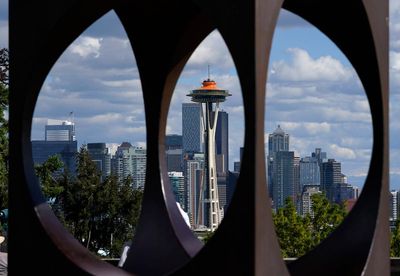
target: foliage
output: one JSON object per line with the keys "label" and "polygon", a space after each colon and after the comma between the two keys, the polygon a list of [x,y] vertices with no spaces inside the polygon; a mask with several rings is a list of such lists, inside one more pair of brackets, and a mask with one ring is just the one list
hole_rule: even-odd
{"label": "foliage", "polygon": [[8,50],[4,48],[0,50],[0,209],[6,209],[8,205],[8,121],[6,118],[6,113],[8,109],[8,81],[9,61]]}
{"label": "foliage", "polygon": [[313,201],[312,210],[314,215],[311,220],[313,232],[313,247],[317,246],[321,241],[328,237],[339,224],[343,221],[346,215],[345,204],[340,204],[330,203],[326,197],[322,194],[313,194],[312,197],[312,203]]}
{"label": "foliage", "polygon": [[63,168],[63,164],[58,155],[55,155],[48,158],[43,164],[39,164],[35,165],[35,173],[39,179],[40,183],[43,193],[48,200],[55,198],[62,192],[63,188],[58,183],[56,176],[57,172]]}
{"label": "foliage", "polygon": [[391,234],[391,243],[390,256],[393,257],[400,257],[400,221],[399,218],[396,222],[395,228]]}
{"label": "foliage", "polygon": [[321,194],[316,194],[312,196],[313,205],[312,208],[314,216],[312,218],[309,214],[303,217],[297,214],[294,204],[290,198],[286,199],[284,207],[280,209],[272,216],[275,224],[275,228],[283,257],[300,257],[315,247],[333,231],[343,220],[346,214],[344,205],[340,205],[329,202],[325,196]]}
{"label": "foliage", "polygon": [[[50,187],[46,193],[56,197],[52,206],[54,213],[80,243],[96,254],[100,249],[108,253],[108,257],[119,257],[124,243],[132,238],[139,216],[142,196],[142,191],[133,189],[131,185],[132,181],[129,177],[120,184],[115,176],[111,176],[107,178],[102,182],[95,163],[91,160],[87,150],[83,146],[77,155],[77,168],[76,177],[72,177],[66,168],[57,178],[49,178],[45,170],[36,170],[41,182],[52,184],[43,187]],[[46,169],[57,167],[54,159],[50,160]]]}
{"label": "foliage", "polygon": [[204,236],[202,240],[204,243],[205,245],[213,236],[214,232],[212,231],[208,231]]}
{"label": "foliage", "polygon": [[8,49],[4,48],[0,49],[0,85],[5,86],[3,87],[8,87],[9,73],[9,53]]}
{"label": "foliage", "polygon": [[287,198],[285,201],[285,207],[278,210],[274,217],[275,228],[277,233],[279,244],[280,244],[283,257],[294,257],[303,255],[311,249],[312,244],[312,240],[309,221],[308,217],[304,218],[298,215],[297,215],[295,207],[291,199]]}

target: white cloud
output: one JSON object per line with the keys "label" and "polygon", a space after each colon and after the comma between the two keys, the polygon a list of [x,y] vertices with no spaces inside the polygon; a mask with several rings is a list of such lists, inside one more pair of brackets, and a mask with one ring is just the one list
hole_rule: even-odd
{"label": "white cloud", "polygon": [[101,124],[116,122],[122,119],[122,114],[116,113],[109,113],[105,114],[101,114],[93,116],[89,118],[82,118],[79,120],[83,123],[90,124],[103,123]]}
{"label": "white cloud", "polygon": [[[390,80],[392,84],[393,85],[398,88],[399,86],[400,88],[400,52],[390,51],[390,76]],[[391,93],[395,93],[399,92],[395,89],[391,91],[393,92]]]}
{"label": "white cloud", "polygon": [[292,58],[291,63],[288,63],[282,60],[272,64],[271,75],[280,80],[291,81],[345,81],[351,79],[353,75],[353,71],[341,64],[340,61],[330,56],[322,56],[316,59],[313,59],[306,50],[295,48],[290,48],[288,51]]}
{"label": "white cloud", "polygon": [[112,80],[102,81],[100,82],[106,86],[107,86],[115,88],[127,87],[131,88],[132,87],[139,88],[141,87],[141,83],[139,79],[133,79],[131,80]]}
{"label": "white cloud", "polygon": [[214,78],[214,74],[213,70],[214,66],[217,67],[224,67],[222,68],[234,67],[233,61],[224,41],[218,31],[213,31],[198,47],[192,55],[189,60],[187,66],[190,68],[194,67],[199,68],[203,68],[204,72],[204,75],[206,75],[207,65],[211,65],[211,77]]}
{"label": "white cloud", "polygon": [[390,11],[389,20],[390,40],[390,45],[391,49],[396,50],[400,50],[400,1],[396,0],[391,0],[389,4],[390,6],[389,13]]}
{"label": "white cloud", "polygon": [[100,55],[100,51],[102,38],[97,38],[86,36],[80,36],[69,48],[72,53],[77,54],[82,57],[85,58],[89,56],[94,56],[92,57],[98,58]]}
{"label": "white cloud", "polygon": [[314,122],[310,123],[305,123],[303,124],[308,133],[311,135],[326,133],[329,133],[331,129],[330,124],[326,122],[319,123],[315,123]]}
{"label": "white cloud", "polygon": [[357,157],[356,153],[352,149],[343,147],[341,147],[335,144],[331,144],[329,147],[329,151],[334,158],[337,159],[356,159]]}

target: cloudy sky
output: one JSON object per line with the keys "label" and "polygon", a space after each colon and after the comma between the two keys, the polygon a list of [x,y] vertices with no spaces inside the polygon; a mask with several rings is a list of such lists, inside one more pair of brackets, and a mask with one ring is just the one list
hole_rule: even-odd
{"label": "cloudy sky", "polygon": [[[349,62],[333,43],[314,27],[289,12],[282,11],[275,33],[269,68],[266,111],[266,142],[269,133],[273,132],[278,124],[290,135],[290,147],[300,158],[309,155],[317,146],[327,153],[329,158],[334,158],[342,163],[342,172],[348,176],[349,183],[362,187],[369,165],[372,143],[372,129],[369,105],[357,75]],[[42,88],[35,111],[32,133],[32,140],[44,139],[44,126],[48,118],[66,120],[73,111],[78,144],[94,142],[119,143],[126,141],[140,145],[145,145],[146,130],[141,86],[134,55],[126,35],[115,13],[110,12],[87,29],[62,55],[51,71]],[[188,91],[198,87],[207,76],[207,65],[211,65],[211,76],[221,88],[229,89],[232,95],[221,107],[229,113],[230,167],[239,159],[239,149],[243,144],[243,108],[240,86],[231,57],[219,33],[215,30],[201,43],[188,62],[177,84],[169,111],[167,133],[181,134],[181,103],[190,101],[185,95]],[[390,0],[390,64],[391,168],[391,188],[400,189],[400,122],[394,118],[400,118],[400,1]],[[0,0],[0,47],[8,47],[8,34],[7,1]]]}

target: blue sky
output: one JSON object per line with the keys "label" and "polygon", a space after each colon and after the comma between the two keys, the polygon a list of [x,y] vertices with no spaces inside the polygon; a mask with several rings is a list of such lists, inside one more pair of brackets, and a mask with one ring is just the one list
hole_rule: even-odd
{"label": "blue sky", "polygon": [[[266,111],[265,138],[280,124],[284,130],[290,134],[290,148],[302,157],[310,154],[318,146],[330,156],[342,162],[342,172],[348,176],[349,183],[362,187],[369,165],[372,143],[372,130],[369,106],[360,82],[351,65],[335,45],[314,27],[286,11],[282,11],[275,33],[269,68]],[[116,15],[110,12],[90,27],[67,49],[53,68],[42,88],[35,112],[31,139],[44,139],[44,126],[48,118],[57,119],[67,119],[70,111],[74,112],[78,143],[96,142],[119,143],[126,140],[143,146],[146,132],[143,113],[143,102],[139,76],[130,44]],[[207,77],[207,65],[211,64],[211,75],[221,88],[229,89],[232,95],[221,107],[230,114],[230,168],[239,158],[239,147],[243,145],[243,110],[240,86],[230,55],[219,33],[214,31],[201,43],[188,62],[177,84],[172,101],[168,120],[167,133],[181,133],[181,103],[190,101],[185,95],[189,90],[199,87],[203,79]],[[390,0],[390,64],[391,168],[391,184],[393,188],[400,189],[400,141],[400,122],[394,118],[400,118],[400,1]],[[0,0],[0,47],[8,47],[8,36],[7,1]]]}

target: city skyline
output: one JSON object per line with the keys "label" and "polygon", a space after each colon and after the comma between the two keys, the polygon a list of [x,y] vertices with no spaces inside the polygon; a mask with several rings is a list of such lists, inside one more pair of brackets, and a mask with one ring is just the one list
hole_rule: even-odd
{"label": "city skyline", "polygon": [[[328,152],[331,157],[342,161],[343,172],[349,176],[349,182],[362,187],[369,164],[372,141],[372,130],[368,103],[352,67],[336,47],[317,30],[295,16],[283,11],[280,17],[273,44],[267,88],[266,139],[279,123],[286,131],[292,134],[292,144],[297,156],[304,156],[318,147]],[[70,111],[74,111],[79,143],[109,142],[116,143],[127,141],[144,146],[145,134],[144,112],[139,78],[132,51],[122,27],[113,13],[109,13],[84,32],[65,52],[51,71],[42,89],[35,112],[31,139],[41,139],[45,118],[66,119]],[[240,87],[231,58],[221,37],[214,31],[199,47],[189,61],[177,84],[171,104],[167,129],[167,134],[180,133],[180,104],[184,93],[198,86],[206,76],[207,63],[211,65],[211,77],[233,93],[229,103],[224,108],[230,115],[229,149],[230,161],[229,167],[233,171],[233,162],[239,160],[239,149],[243,144],[243,110]],[[390,21],[391,33],[390,56],[391,119],[391,188],[400,189],[400,144],[396,138],[400,133],[400,124],[393,119],[400,116],[400,16],[400,3],[390,0]],[[0,0],[0,47],[7,47],[7,1]]]}

